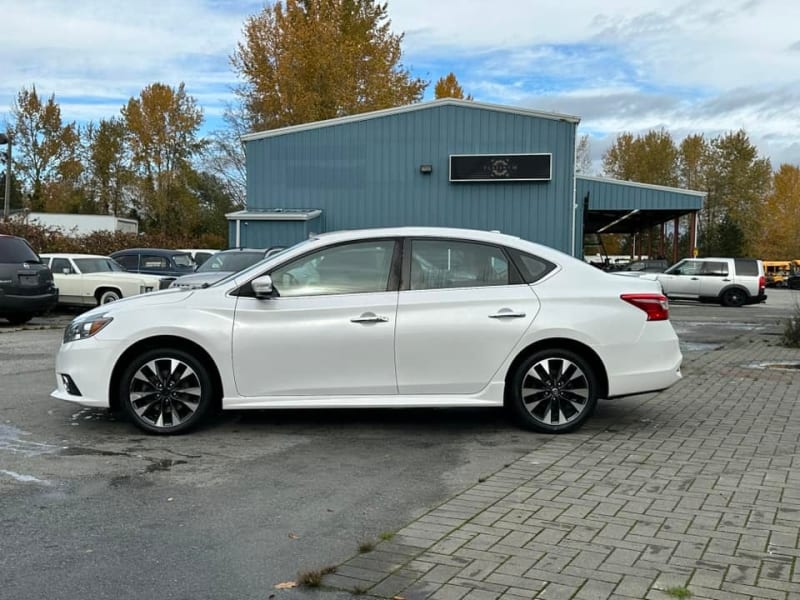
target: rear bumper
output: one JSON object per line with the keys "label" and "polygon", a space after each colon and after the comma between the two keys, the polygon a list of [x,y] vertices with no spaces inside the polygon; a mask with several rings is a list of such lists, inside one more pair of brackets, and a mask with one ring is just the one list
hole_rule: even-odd
{"label": "rear bumper", "polygon": [[763,293],[756,296],[753,296],[749,299],[748,304],[756,304],[764,302],[767,300],[767,294]]}
{"label": "rear bumper", "polygon": [[58,300],[58,289],[53,287],[53,291],[44,294],[28,295],[22,295],[6,294],[0,291],[0,315],[5,314],[40,314],[48,311],[55,307]]}

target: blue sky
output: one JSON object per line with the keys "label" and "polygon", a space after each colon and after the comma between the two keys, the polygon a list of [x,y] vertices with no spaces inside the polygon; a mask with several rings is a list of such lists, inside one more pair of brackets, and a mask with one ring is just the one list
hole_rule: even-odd
{"label": "blue sky", "polygon": [[[590,134],[593,157],[597,160],[620,131],[640,132],[663,127],[677,139],[694,132],[710,136],[742,128],[775,167],[783,161],[800,166],[800,2],[793,0],[606,0],[601,3],[591,0],[388,0],[394,32],[405,32],[403,65],[431,83],[452,70],[475,100],[580,115],[580,133]],[[244,18],[261,10],[264,2],[247,0],[73,0],[0,0],[0,13],[3,17],[3,59],[0,65],[0,123],[8,119],[10,105],[21,87],[35,84],[42,95],[55,94],[65,120],[83,122],[118,115],[121,105],[155,80],[174,85],[183,82],[205,112],[205,131],[220,126],[219,118],[237,80],[227,60],[239,39]],[[425,96],[432,97],[433,84]]]}

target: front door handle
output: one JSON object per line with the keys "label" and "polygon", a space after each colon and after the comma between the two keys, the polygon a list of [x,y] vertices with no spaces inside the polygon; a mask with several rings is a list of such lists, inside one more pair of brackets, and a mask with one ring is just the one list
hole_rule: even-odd
{"label": "front door handle", "polygon": [[351,322],[356,323],[386,322],[388,322],[388,317],[377,315],[371,312],[366,312],[368,313],[364,313],[358,317],[350,319]]}
{"label": "front door handle", "polygon": [[691,280],[697,280],[700,278],[696,277],[691,277]]}
{"label": "front door handle", "polygon": [[510,318],[524,318],[526,315],[526,313],[513,311],[510,309],[502,309],[497,312],[489,315],[489,318],[497,319]]}

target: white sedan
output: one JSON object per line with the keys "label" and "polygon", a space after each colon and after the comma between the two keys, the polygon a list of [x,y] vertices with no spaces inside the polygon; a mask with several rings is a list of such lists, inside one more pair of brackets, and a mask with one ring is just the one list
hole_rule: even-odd
{"label": "white sedan", "polygon": [[57,387],[51,396],[82,405],[122,409],[139,428],[157,434],[179,433],[194,427],[218,405],[226,409],[397,407],[474,407],[509,406],[524,427],[557,434],[578,428],[593,413],[597,400],[664,389],[680,380],[681,352],[668,315],[668,305],[656,282],[610,275],[558,251],[511,236],[481,231],[415,227],[339,232],[319,235],[205,288],[192,290],[171,289],[98,307],[76,318],[66,329],[55,367]]}
{"label": "white sedan", "polygon": [[93,306],[105,304],[126,297],[159,290],[173,279],[143,274],[130,273],[109,257],[99,255],[83,254],[54,253],[40,255],[44,263],[50,268],[59,291],[59,304],[83,306]]}

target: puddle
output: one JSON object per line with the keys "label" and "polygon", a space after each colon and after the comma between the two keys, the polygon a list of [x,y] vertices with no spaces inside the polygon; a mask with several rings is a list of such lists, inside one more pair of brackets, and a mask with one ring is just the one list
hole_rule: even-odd
{"label": "puddle", "polygon": [[692,342],[680,342],[680,348],[682,352],[701,352],[714,351],[723,348],[721,344],[712,343]]}
{"label": "puddle", "polygon": [[125,456],[130,457],[131,455],[127,453],[94,449],[95,448],[73,447],[68,447],[61,450],[60,454],[63,456]]}
{"label": "puddle", "polygon": [[3,475],[7,476],[16,481],[22,483],[32,483],[46,486],[50,486],[52,484],[49,481],[40,479],[30,475],[21,474],[14,471],[0,469],[0,476]]}
{"label": "puddle", "polygon": [[746,366],[746,368],[763,370],[765,369],[787,371],[800,371],[800,361],[784,361],[780,362],[775,361],[752,363]]}
{"label": "puddle", "polygon": [[187,461],[182,460],[163,459],[154,461],[146,467],[145,472],[150,473],[160,471],[166,471],[170,470],[173,466],[182,464],[186,464]]}

